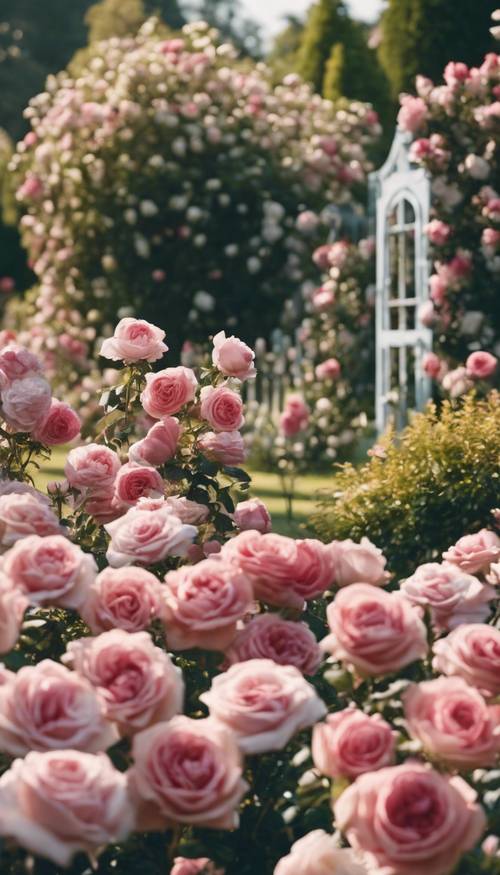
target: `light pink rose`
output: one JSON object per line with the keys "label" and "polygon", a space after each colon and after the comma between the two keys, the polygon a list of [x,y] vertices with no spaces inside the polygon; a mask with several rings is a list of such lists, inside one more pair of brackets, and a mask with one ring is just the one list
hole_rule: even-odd
{"label": "light pink rose", "polygon": [[94,752],[105,750],[117,741],[118,736],[114,728],[105,718],[103,705],[95,690],[87,681],[58,663],[46,658],[34,666],[24,666],[4,684],[0,686],[0,750],[16,756],[23,756],[31,750],[49,750],[76,749]]}
{"label": "light pink rose", "polygon": [[129,772],[133,797],[139,804],[139,829],[156,829],[178,823],[221,829],[235,829],[238,825],[238,804],[247,790],[247,783],[243,780],[241,756],[233,734],[211,719],[193,719],[183,716],[176,716],[166,723],[160,723],[135,735],[133,746],[134,767]]}
{"label": "light pink rose", "polygon": [[241,428],[244,423],[242,398],[224,384],[216,388],[211,386],[205,387],[201,390],[201,401],[200,414],[216,432],[234,432]]}
{"label": "light pink rose", "polygon": [[189,649],[196,647],[212,650],[224,650],[235,637],[237,622],[250,610],[253,598],[252,586],[248,577],[237,568],[217,558],[209,558],[191,566],[184,566],[175,571],[168,572],[165,578],[164,602],[165,606],[164,620],[169,648],[175,650]]}
{"label": "light pink rose", "polygon": [[155,468],[134,462],[129,462],[121,467],[118,472],[114,484],[114,494],[117,505],[124,507],[135,505],[141,497],[163,497],[165,487],[163,479]]}
{"label": "light pink rose", "polygon": [[408,94],[403,94],[400,98],[401,106],[397,119],[399,127],[403,130],[414,134],[426,122],[428,114],[427,106],[424,100],[419,97],[414,97]]}
{"label": "light pink rose", "polygon": [[36,425],[32,431],[32,438],[48,446],[54,446],[67,443],[73,440],[80,434],[81,424],[80,418],[77,414],[70,406],[65,403],[52,398],[50,407],[47,414]]}
{"label": "light pink rose", "polygon": [[198,698],[208,707],[211,717],[234,732],[241,750],[246,754],[255,754],[283,749],[294,735],[318,721],[326,714],[326,707],[311,684],[306,681],[300,671],[294,667],[280,665],[269,659],[252,659],[232,666],[225,672],[213,678],[211,688]]}
{"label": "light pink rose", "polygon": [[401,584],[401,593],[413,604],[429,608],[433,622],[439,630],[451,629],[462,623],[479,622],[487,618],[490,612],[490,602],[495,596],[495,590],[449,562],[442,563],[426,563],[419,567],[414,574]]}
{"label": "light pink rose", "polygon": [[335,541],[330,544],[330,549],[334,565],[335,583],[337,587],[344,587],[354,583],[367,583],[377,586],[383,585],[390,579],[390,575],[385,569],[387,561],[381,550],[372,543],[364,536],[359,544],[349,539],[342,541]]}
{"label": "light pink rose", "polygon": [[500,695],[500,629],[486,624],[476,623],[462,625],[453,630],[449,635],[436,641],[433,646],[434,658],[433,665],[435,670],[450,676],[459,676],[472,686],[476,687],[482,694],[491,697]]}
{"label": "light pink rose", "polygon": [[329,358],[318,365],[315,369],[315,375],[318,380],[334,380],[338,379],[341,373],[341,366],[336,358]]}
{"label": "light pink rose", "polygon": [[285,408],[280,418],[280,429],[286,437],[291,437],[301,431],[305,430],[309,424],[310,412],[309,408],[303,397],[297,394],[294,394],[287,397],[285,404]]}
{"label": "light pink rose", "polygon": [[438,274],[432,274],[429,279],[429,292],[432,302],[438,306],[442,306],[444,304],[448,287],[448,283],[443,277]]}
{"label": "light pink rose", "polygon": [[166,499],[166,503],[179,518],[184,523],[190,524],[198,526],[208,521],[209,513],[209,507],[181,496],[170,496]]}
{"label": "light pink rose", "polygon": [[253,498],[245,501],[239,502],[236,506],[233,516],[235,524],[240,531],[251,530],[256,530],[263,534],[270,532],[272,527],[272,523],[271,516],[265,504],[259,498]]}
{"label": "light pink rose", "polygon": [[456,398],[468,392],[473,387],[473,383],[468,376],[467,371],[465,367],[458,367],[444,374],[441,383],[443,389],[450,394],[450,398]]}
{"label": "light pink rose", "polygon": [[3,414],[9,426],[17,432],[29,432],[48,414],[51,404],[51,388],[45,379],[37,373],[12,381],[2,392],[2,404]]}
{"label": "light pink rose", "polygon": [[2,572],[25,594],[32,605],[49,606],[58,606],[78,609],[87,598],[88,590],[97,573],[97,567],[93,556],[84,552],[61,535],[52,535],[44,537],[30,535],[16,542],[12,548],[2,557]]}
{"label": "light pink rose", "polygon": [[271,659],[279,665],[293,665],[304,674],[311,676],[315,674],[322,659],[322,653],[314,635],[305,623],[290,621],[273,612],[256,616],[240,630],[226,653],[229,663],[233,664],[253,659]]}
{"label": "light pink rose", "polygon": [[12,583],[4,574],[0,572],[0,653],[4,654],[10,651],[16,644],[19,636],[24,617],[25,611],[29,603],[24,594],[12,584]]}
{"label": "light pink rose", "polygon": [[313,293],[311,299],[312,304],[315,309],[320,312],[327,310],[335,304],[335,289],[331,287],[328,282],[317,288]]}
{"label": "light pink rose", "polygon": [[194,400],[198,383],[194,373],[191,369],[181,366],[161,370],[156,373],[146,373],[146,387],[141,396],[141,402],[147,414],[153,418],[161,420],[165,417],[179,412],[184,406]]}
{"label": "light pink rose", "polygon": [[93,443],[70,450],[67,457],[64,469],[65,476],[70,486],[81,491],[90,490],[102,492],[113,485],[117,474],[121,466],[120,460],[115,452],[106,446]]}
{"label": "light pink rose", "polygon": [[106,525],[105,529],[111,535],[111,542],[105,555],[112,568],[135,563],[146,565],[156,564],[169,556],[185,556],[190,545],[198,533],[194,526],[183,524],[165,503],[164,506],[154,510],[132,508],[120,518]]}
{"label": "light pink rose", "polygon": [[262,534],[256,531],[246,531],[238,535],[224,545],[222,552],[224,558],[237,565],[251,577],[256,597],[272,605],[302,609],[305,600],[313,599],[323,594],[334,582],[334,568],[331,552],[327,546],[314,539],[297,540],[272,533]]}
{"label": "light pink rose", "polygon": [[369,677],[389,674],[397,671],[414,661],[423,658],[427,652],[427,640],[426,629],[416,609],[399,593],[389,593],[364,583],[354,583],[338,592],[334,600],[327,608],[327,617],[331,633],[320,645],[335,658],[354,668],[358,673]]}
{"label": "light pink rose", "polygon": [[424,231],[429,239],[434,245],[441,246],[447,243],[451,235],[452,231],[451,226],[438,219],[433,219],[425,226]]}
{"label": "light pink rose", "polygon": [[173,866],[170,875],[209,875],[210,871],[213,871],[213,867],[209,858],[194,858],[176,857],[173,862]]}
{"label": "light pink rose", "polygon": [[19,540],[31,534],[43,536],[59,534],[64,534],[64,530],[55,514],[45,501],[39,499],[36,495],[27,492],[22,494],[8,493],[0,497],[0,547],[2,551],[10,547]]}
{"label": "light pink rose", "polygon": [[69,643],[63,662],[70,665],[79,674],[88,680],[97,691],[104,702],[106,718],[117,724],[122,735],[129,735],[145,728],[154,723],[168,719],[183,710],[184,686],[181,670],[174,666],[165,650],[155,646],[150,635],[146,632],[129,633],[121,629],[113,629],[93,638],[83,638]]}
{"label": "light pink rose", "polygon": [[479,692],[459,677],[441,677],[436,679],[411,685],[404,691],[402,698],[406,723],[411,736],[420,741],[427,755],[459,770],[493,766],[500,751],[500,705],[488,706]]}
{"label": "light pink rose", "polygon": [[0,779],[0,834],[15,840],[21,847],[62,867],[68,867],[74,855],[82,851],[92,856],[109,844],[124,840],[133,827],[134,812],[127,790],[127,776],[116,769],[104,754],[95,755],[75,750],[42,752],[29,752],[24,760],[17,759]]}
{"label": "light pink rose", "polygon": [[16,190],[16,198],[20,200],[34,200],[40,198],[44,191],[44,187],[40,178],[34,174],[28,174],[20,187]]}
{"label": "light pink rose", "polygon": [[233,377],[243,380],[249,379],[255,377],[256,373],[254,365],[255,355],[251,348],[234,336],[226,337],[223,330],[213,337],[213,344],[212,361],[214,366],[223,374],[229,377]]}
{"label": "light pink rose", "polygon": [[362,775],[343,793],[333,807],[337,826],[344,833],[354,850],[362,853],[369,870],[400,875],[447,875],[456,865],[463,853],[471,849],[479,840],[486,825],[485,813],[477,803],[477,793],[459,776],[447,777],[418,762],[408,762],[402,765],[395,766]]}
{"label": "light pink rose", "polygon": [[336,843],[334,837],[321,830],[314,830],[295,842],[292,846],[289,854],[279,860],[274,870],[274,875],[369,875],[368,870],[358,861],[352,849],[340,849]]}
{"label": "light pink rose", "polygon": [[161,359],[168,348],[163,341],[165,335],[164,331],[144,320],[127,317],[121,320],[115,328],[114,335],[103,342],[100,352],[100,356],[116,361],[123,361],[127,363],[142,361],[152,362]]}
{"label": "light pink rose", "polygon": [[245,460],[246,456],[246,450],[244,441],[241,435],[237,430],[230,432],[208,432],[200,436],[197,441],[198,449],[209,459],[217,462],[223,465],[233,466],[242,464]]}
{"label": "light pink rose", "polygon": [[466,361],[466,367],[468,375],[473,379],[486,379],[492,375],[495,372],[498,362],[497,358],[493,355],[485,351],[476,351],[469,355]]}
{"label": "light pink rose", "polygon": [[181,430],[178,420],[174,417],[166,416],[151,427],[143,439],[131,445],[129,449],[129,457],[130,461],[142,464],[146,463],[153,466],[160,466],[174,457],[176,453]]}
{"label": "light pink rose", "polygon": [[95,635],[114,628],[122,629],[128,632],[137,632],[147,629],[153,619],[162,614],[162,587],[155,576],[143,568],[129,566],[121,568],[107,568],[98,574],[89,589],[86,600],[80,608],[80,615]]}
{"label": "light pink rose", "polygon": [[334,778],[341,776],[354,778],[363,773],[374,771],[392,764],[395,759],[395,746],[397,734],[385,720],[378,714],[371,716],[354,707],[348,707],[341,711],[328,715],[325,722],[317,724],[313,729],[312,742],[312,755],[314,764],[321,774]]}
{"label": "light pink rose", "polygon": [[118,505],[115,499],[113,487],[106,487],[103,491],[91,490],[87,493],[84,504],[84,508],[87,513],[94,518],[97,524],[104,525],[115,520],[123,514],[123,507]]}
{"label": "light pink rose", "polygon": [[437,379],[442,375],[443,369],[443,360],[439,356],[432,352],[427,352],[422,358],[422,369],[426,375],[433,379]]}
{"label": "light pink rose", "polygon": [[500,538],[492,531],[483,529],[474,534],[463,536],[442,555],[444,559],[459,567],[464,571],[473,574],[479,572],[487,573],[491,564],[500,558]]}
{"label": "light pink rose", "polygon": [[46,495],[37,490],[32,486],[24,482],[5,479],[0,479],[0,496],[7,495],[20,495],[29,494],[35,497],[38,501],[42,502],[48,506],[51,506],[50,498]]}
{"label": "light pink rose", "polygon": [[315,249],[312,256],[312,259],[315,265],[321,270],[327,270],[329,263],[329,257],[330,244],[323,244]]}
{"label": "light pink rose", "polygon": [[5,388],[7,384],[42,370],[42,365],[37,356],[25,348],[14,344],[9,344],[0,351],[0,387]]}

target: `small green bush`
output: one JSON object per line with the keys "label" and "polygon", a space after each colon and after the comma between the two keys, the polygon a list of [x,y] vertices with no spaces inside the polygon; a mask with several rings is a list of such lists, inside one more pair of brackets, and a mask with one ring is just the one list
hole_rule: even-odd
{"label": "small green bush", "polygon": [[415,415],[410,425],[399,435],[389,434],[381,443],[384,450],[383,457],[374,456],[358,469],[349,464],[342,467],[334,482],[333,490],[320,495],[319,506],[311,521],[319,537],[325,540],[351,538],[357,541],[365,535],[391,557],[391,570],[400,576],[407,576],[420,563],[440,558],[441,552],[463,535],[492,523],[491,510],[500,505],[500,395],[494,391],[484,401],[469,395],[460,403],[445,402],[439,413],[432,404],[425,413]]}

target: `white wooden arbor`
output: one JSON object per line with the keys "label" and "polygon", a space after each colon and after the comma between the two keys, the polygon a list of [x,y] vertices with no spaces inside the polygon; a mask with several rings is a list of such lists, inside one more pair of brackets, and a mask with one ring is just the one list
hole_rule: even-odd
{"label": "white wooden arbor", "polygon": [[376,425],[380,434],[391,421],[398,430],[406,424],[408,410],[422,410],[431,393],[431,383],[422,368],[422,356],[432,348],[432,332],[419,323],[418,312],[420,305],[428,299],[429,268],[427,239],[424,228],[429,220],[430,202],[430,182],[425,170],[411,166],[409,159],[410,135],[397,129],[387,160],[381,168],[370,176],[372,197],[375,201],[376,220]]}

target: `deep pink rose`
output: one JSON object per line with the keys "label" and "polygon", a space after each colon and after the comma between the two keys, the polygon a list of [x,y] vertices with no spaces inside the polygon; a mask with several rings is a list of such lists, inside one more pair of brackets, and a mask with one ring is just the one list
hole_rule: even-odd
{"label": "deep pink rose", "polygon": [[235,829],[238,825],[237,807],[248,787],[243,779],[241,756],[233,734],[211,719],[193,719],[183,716],[176,716],[166,723],[160,723],[135,735],[133,746],[134,765],[129,774],[133,796],[139,804],[139,828],[156,830],[177,823],[221,829]]}
{"label": "deep pink rose", "polygon": [[333,559],[336,586],[341,587],[348,586],[353,583],[367,583],[377,586],[383,585],[390,579],[390,575],[385,569],[387,561],[381,550],[372,543],[364,536],[359,544],[350,539],[332,542],[329,548]]}
{"label": "deep pink rose", "polygon": [[0,571],[0,653],[4,654],[10,651],[15,645],[18,639],[23,621],[25,611],[29,604],[28,600],[22,592],[14,586],[10,580]]}
{"label": "deep pink rose", "polygon": [[452,232],[451,226],[438,219],[433,219],[425,226],[424,230],[433,245],[441,246],[448,242]]}
{"label": "deep pink rose", "polygon": [[492,531],[483,529],[474,534],[464,536],[458,540],[456,544],[443,553],[443,558],[470,574],[481,572],[487,573],[491,564],[499,560],[500,556],[500,538]]}
{"label": "deep pink rose", "polygon": [[83,638],[69,643],[63,661],[89,681],[103,699],[107,719],[117,724],[122,735],[129,735],[145,728],[154,723],[168,719],[183,710],[184,686],[181,670],[174,666],[166,652],[154,644],[150,635],[146,632],[129,633],[121,629],[113,629],[93,638]]}
{"label": "deep pink rose", "polygon": [[246,450],[244,441],[241,435],[238,431],[214,433],[209,431],[198,438],[197,445],[200,451],[209,459],[217,462],[223,465],[233,466],[242,464],[245,460],[246,456]]}
{"label": "deep pink rose", "polygon": [[211,688],[198,698],[209,708],[210,716],[234,732],[241,750],[246,754],[255,754],[283,749],[294,735],[324,717],[326,708],[313,686],[306,681],[300,671],[294,667],[279,665],[270,659],[252,659],[232,666],[225,672],[213,678]]}
{"label": "deep pink rose", "polygon": [[165,502],[164,506],[152,511],[134,507],[121,517],[105,526],[106,531],[111,535],[111,541],[106,556],[109,564],[113,567],[119,567],[136,563],[151,565],[161,561],[169,556],[185,556],[190,545],[198,533],[194,526],[183,524]]}
{"label": "deep pink rose", "polygon": [[34,666],[24,666],[4,684],[0,686],[0,750],[13,755],[24,755],[31,750],[77,749],[89,752],[98,752],[106,749],[116,742],[118,736],[111,724],[105,718],[103,705],[95,689],[84,679],[58,663],[46,658]]}
{"label": "deep pink rose", "polygon": [[428,116],[428,111],[426,103],[422,98],[405,94],[400,97],[401,106],[397,118],[398,124],[403,130],[414,134],[418,129],[422,127]]}
{"label": "deep pink rose", "polygon": [[2,404],[3,414],[9,426],[17,432],[29,432],[42,420],[47,416],[51,405],[51,388],[45,379],[36,373],[15,380],[2,390]]}
{"label": "deep pink rose", "polygon": [[25,594],[32,605],[49,606],[58,606],[78,609],[86,600],[89,588],[97,573],[97,567],[93,556],[84,552],[61,535],[42,536],[30,535],[18,541],[4,556],[2,562],[2,572]]}
{"label": "deep pink rose", "polygon": [[406,875],[447,875],[454,867],[464,852],[470,850],[479,840],[486,824],[484,812],[477,803],[477,793],[459,776],[447,777],[418,762],[408,762],[402,765],[387,768],[359,776],[351,786],[341,794],[334,807],[336,823],[354,849],[362,853],[369,870]]}
{"label": "deep pink rose", "polygon": [[323,649],[361,674],[369,677],[390,674],[425,656],[427,651],[427,640],[426,629],[416,609],[399,593],[388,593],[365,583],[354,583],[338,592],[334,600],[327,608],[327,617],[331,634],[320,643]]}
{"label": "deep pink rose", "polygon": [[163,479],[156,468],[134,462],[129,462],[121,467],[117,474],[114,485],[114,495],[118,506],[126,507],[135,505],[141,497],[163,497],[165,487]]}
{"label": "deep pink rose", "polygon": [[479,622],[487,618],[490,611],[490,602],[495,596],[495,590],[449,562],[442,563],[427,563],[419,567],[414,574],[401,584],[401,593],[413,604],[429,608],[433,622],[439,630],[451,629],[462,623]]}
{"label": "deep pink rose", "polygon": [[187,404],[194,400],[198,383],[194,373],[191,369],[181,366],[161,370],[156,373],[146,373],[146,387],[141,396],[141,402],[146,412],[151,418],[162,420],[165,416],[169,416],[178,412]]}
{"label": "deep pink rose", "polygon": [[14,344],[9,344],[0,351],[0,384],[4,389],[7,384],[16,380],[21,379],[31,374],[42,371],[42,365],[37,356],[25,348]]}
{"label": "deep pink rose", "polygon": [[295,842],[292,846],[289,854],[279,860],[274,870],[274,875],[369,875],[368,870],[358,861],[352,849],[340,849],[333,836],[321,830],[314,830]]}
{"label": "deep pink rose", "polygon": [[100,356],[116,361],[122,361],[128,363],[142,361],[152,362],[161,359],[168,348],[164,342],[165,332],[147,321],[128,317],[121,320],[116,326],[113,337],[105,340],[102,345],[100,352]]}
{"label": "deep pink rose", "polygon": [[246,661],[252,659],[270,659],[281,665],[293,665],[305,675],[315,675],[322,658],[322,653],[314,635],[305,623],[286,620],[276,613],[272,612],[256,616],[240,630],[226,653],[230,664]]}
{"label": "deep pink rose", "polygon": [[315,766],[322,774],[332,778],[343,776],[350,778],[391,765],[395,759],[395,746],[397,734],[385,720],[378,714],[371,716],[353,706],[328,715],[325,722],[317,724],[313,729],[312,742],[312,755]]}
{"label": "deep pink rose", "polygon": [[338,379],[341,373],[341,366],[336,358],[330,358],[319,364],[315,369],[315,375],[318,380],[334,380]]}
{"label": "deep pink rose", "polygon": [[436,641],[433,646],[434,655],[434,669],[446,675],[462,677],[466,682],[480,690],[482,694],[491,697],[500,695],[500,630],[487,624],[477,623],[462,625],[453,630],[449,635]]}
{"label": "deep pink rose", "polygon": [[493,766],[500,751],[500,705],[488,706],[479,692],[459,677],[441,677],[436,679],[411,685],[405,690],[402,697],[406,723],[411,736],[421,742],[425,752],[433,758],[459,770]]}
{"label": "deep pink rose", "polygon": [[201,390],[201,401],[200,414],[216,432],[234,432],[241,428],[244,423],[242,398],[224,384],[216,388],[211,386],[205,387]]}
{"label": "deep pink rose", "polygon": [[67,867],[76,853],[83,851],[93,857],[102,847],[125,839],[133,827],[134,812],[127,790],[127,776],[116,769],[104,754],[95,755],[75,750],[59,750],[41,753],[29,752],[24,760],[17,759],[0,779],[0,835],[14,839],[23,848],[60,866]]}
{"label": "deep pink rose", "polygon": [[50,407],[45,417],[40,421],[36,425],[32,432],[33,439],[48,446],[54,446],[67,443],[73,440],[80,434],[81,422],[79,416],[70,406],[65,403],[52,398]]}
{"label": "deep pink rose", "polygon": [[303,397],[297,394],[294,394],[287,397],[285,404],[285,408],[280,418],[280,429],[286,437],[291,437],[301,431],[305,430],[309,423],[310,411],[308,406]]}
{"label": "deep pink rose", "polygon": [[469,355],[466,361],[466,367],[468,375],[473,379],[486,379],[492,375],[495,372],[498,362],[497,358],[493,355],[485,351],[476,351]]}
{"label": "deep pink rose", "polygon": [[161,615],[162,609],[162,587],[155,576],[143,568],[130,566],[121,568],[107,568],[98,574],[88,591],[87,599],[80,608],[80,614],[94,635],[115,628],[122,629],[128,632],[137,632],[147,629],[153,619]]}
{"label": "deep pink rose", "polygon": [[102,492],[108,487],[112,487],[121,465],[120,461],[116,453],[108,447],[98,444],[92,443],[71,450],[68,455],[64,469],[65,476],[70,486],[81,491],[90,490]]}
{"label": "deep pink rose", "polygon": [[272,526],[272,522],[270,514],[265,504],[259,498],[252,498],[245,501],[239,502],[236,506],[233,516],[235,524],[240,531],[251,530],[257,530],[263,534],[271,531]]}
{"label": "deep pink rose", "polygon": [[223,330],[213,337],[213,344],[212,361],[215,367],[223,374],[229,377],[233,377],[243,380],[255,377],[256,373],[254,365],[255,355],[251,348],[234,336],[226,337]]}
{"label": "deep pink rose", "polygon": [[459,62],[454,62],[450,61],[446,66],[444,72],[444,79],[447,84],[451,86],[464,82],[469,77],[470,73],[469,69],[466,64]]}
{"label": "deep pink rose", "polygon": [[252,586],[248,577],[237,568],[217,558],[209,558],[191,566],[184,566],[175,571],[168,572],[165,579],[166,585],[164,592],[165,611],[164,618],[169,649],[180,650],[196,647],[212,650],[224,650],[236,635],[236,624],[250,609],[253,598]]}
{"label": "deep pink rose", "polygon": [[422,369],[426,375],[433,379],[437,379],[442,375],[443,369],[443,360],[439,358],[439,356],[432,352],[427,352],[422,358]]}
{"label": "deep pink rose", "polygon": [[64,534],[64,530],[55,514],[45,501],[39,499],[36,495],[29,493],[7,493],[0,497],[0,548],[2,552],[21,539],[32,534],[43,536],[59,534]]}
{"label": "deep pink rose", "polygon": [[129,461],[156,466],[160,466],[175,456],[181,431],[178,420],[174,417],[166,416],[151,427],[143,439],[131,445],[129,449]]}

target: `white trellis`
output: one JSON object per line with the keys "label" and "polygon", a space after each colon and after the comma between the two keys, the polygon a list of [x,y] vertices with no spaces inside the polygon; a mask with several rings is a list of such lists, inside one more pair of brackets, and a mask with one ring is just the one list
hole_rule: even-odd
{"label": "white trellis", "polygon": [[422,410],[431,393],[431,384],[422,367],[422,359],[425,352],[430,351],[432,343],[432,332],[419,323],[418,313],[420,305],[428,299],[429,268],[427,238],[423,230],[429,219],[430,203],[430,181],[424,170],[412,167],[409,160],[410,136],[397,130],[388,158],[380,170],[371,174],[372,193],[376,200],[376,249],[377,265],[376,288],[376,425],[379,432],[383,431],[389,422],[393,422],[396,428],[404,427],[409,409]]}

